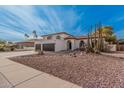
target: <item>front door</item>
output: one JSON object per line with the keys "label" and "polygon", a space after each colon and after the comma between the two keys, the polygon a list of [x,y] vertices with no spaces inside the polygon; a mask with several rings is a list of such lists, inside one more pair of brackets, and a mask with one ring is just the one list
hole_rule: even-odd
{"label": "front door", "polygon": [[67,50],[72,50],[72,45],[71,41],[67,41]]}

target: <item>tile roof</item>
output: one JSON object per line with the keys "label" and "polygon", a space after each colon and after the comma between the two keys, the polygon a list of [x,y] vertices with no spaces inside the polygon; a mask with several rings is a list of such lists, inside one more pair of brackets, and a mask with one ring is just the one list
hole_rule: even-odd
{"label": "tile roof", "polygon": [[74,39],[78,40],[78,38],[73,36],[69,36],[63,39],[66,39],[64,40],[70,39]]}
{"label": "tile roof", "polygon": [[29,46],[34,46],[34,42],[26,41],[24,42],[17,42],[14,44],[18,45]]}
{"label": "tile roof", "polygon": [[47,36],[60,34],[64,34],[72,36],[74,36],[66,32],[58,32],[56,33],[49,34],[40,36],[42,37]]}

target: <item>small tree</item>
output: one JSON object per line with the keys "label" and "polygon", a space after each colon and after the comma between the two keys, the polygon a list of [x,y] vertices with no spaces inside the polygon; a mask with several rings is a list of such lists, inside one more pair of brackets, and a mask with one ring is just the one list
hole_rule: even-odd
{"label": "small tree", "polygon": [[114,35],[113,28],[110,26],[104,26],[106,27],[102,27],[102,32],[105,38],[106,43],[107,42],[112,43],[116,42],[116,36]]}
{"label": "small tree", "polygon": [[0,51],[4,51],[5,45],[6,47],[6,42],[4,40],[0,40]]}
{"label": "small tree", "polygon": [[113,35],[107,36],[105,40],[110,43],[115,43],[116,41],[116,37],[113,33]]}
{"label": "small tree", "polygon": [[[100,52],[105,50],[105,48],[104,50],[105,46],[103,38],[105,38],[105,41],[111,43],[115,43],[116,41],[116,36],[114,35],[113,28],[110,26],[105,26],[103,27],[101,23],[97,24],[95,26],[95,30],[92,34],[92,28],[91,26],[91,30],[88,34],[87,47],[86,49],[88,49],[85,51],[90,52],[100,53]],[[93,43],[93,39],[94,37],[94,41]]]}

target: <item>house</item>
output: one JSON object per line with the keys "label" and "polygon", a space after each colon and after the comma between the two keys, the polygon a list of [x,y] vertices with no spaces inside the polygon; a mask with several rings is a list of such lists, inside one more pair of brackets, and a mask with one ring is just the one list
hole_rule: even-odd
{"label": "house", "polygon": [[34,45],[35,47],[35,42],[40,40],[41,42],[41,39],[27,39],[29,40],[19,42],[15,42],[16,47],[17,49],[26,50],[34,50],[35,49]]}
{"label": "house", "polygon": [[79,42],[78,38],[75,37],[65,32],[58,32],[60,33],[55,33],[41,36],[44,38],[40,41],[35,42],[35,48],[36,50],[39,49],[46,51],[56,51],[54,52],[65,50],[73,50],[78,48],[80,47],[76,44],[78,43],[79,43]]}
{"label": "house", "polygon": [[30,49],[34,48],[34,42],[25,41],[23,42],[16,42],[17,49]]}
{"label": "house", "polygon": [[84,46],[84,45],[88,45],[87,44],[88,37],[86,36],[81,36],[77,37],[72,35],[65,32],[57,32],[59,33],[55,33],[41,36],[43,39],[39,41],[36,41],[35,44],[35,50],[38,51],[36,50],[50,51],[54,51],[56,52],[64,50],[73,50],[78,49]]}
{"label": "house", "polygon": [[120,51],[124,51],[124,39],[121,39],[117,41],[117,50]]}

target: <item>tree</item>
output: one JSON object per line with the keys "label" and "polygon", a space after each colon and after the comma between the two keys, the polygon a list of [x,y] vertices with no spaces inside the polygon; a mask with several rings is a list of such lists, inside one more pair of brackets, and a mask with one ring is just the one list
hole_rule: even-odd
{"label": "tree", "polygon": [[115,43],[116,41],[116,37],[113,33],[113,35],[110,35],[105,38],[106,41],[110,43]]}
{"label": "tree", "polygon": [[38,37],[36,31],[35,30],[31,33],[33,33],[33,37],[36,38]]}
{"label": "tree", "polygon": [[27,34],[23,35],[27,38],[29,38],[29,35]]}
{"label": "tree", "polygon": [[87,43],[86,53],[92,52],[93,54],[95,52],[94,47],[93,37],[94,38],[92,35],[92,25],[88,34],[88,38]]}
{"label": "tree", "polygon": [[110,43],[112,43],[116,42],[116,36],[114,35],[113,28],[110,26],[106,26],[102,28],[102,33],[104,34],[105,40],[106,41]]}
{"label": "tree", "polygon": [[116,42],[119,44],[124,44],[124,39],[120,39]]}
{"label": "tree", "polygon": [[[36,31],[34,30],[32,31],[33,37],[33,39],[36,39],[38,36]],[[27,38],[31,37],[31,35],[25,34],[23,35]]]}
{"label": "tree", "polygon": [[113,31],[113,30],[112,26],[103,26],[101,25],[103,24],[99,23],[95,25],[95,30],[96,31],[92,32],[92,28],[91,26],[91,30],[88,34],[88,36],[87,45],[88,45],[86,49],[88,49],[86,51],[90,52],[99,53],[100,53],[100,52],[105,50],[104,37],[105,39],[105,41],[111,43],[115,43],[116,41],[116,37]]}
{"label": "tree", "polygon": [[88,38],[87,42],[86,53],[90,52],[90,37],[88,32]]}
{"label": "tree", "polygon": [[0,51],[4,51],[4,49],[6,45],[6,41],[2,40],[0,40]]}
{"label": "tree", "polygon": [[[102,27],[102,25],[100,28],[98,27],[96,32],[93,33],[94,36],[96,34],[97,37],[101,37],[103,38],[104,37],[106,42],[113,43],[116,41],[116,36],[114,34],[112,26],[106,26]],[[101,35],[102,36],[100,36],[100,35]]]}

